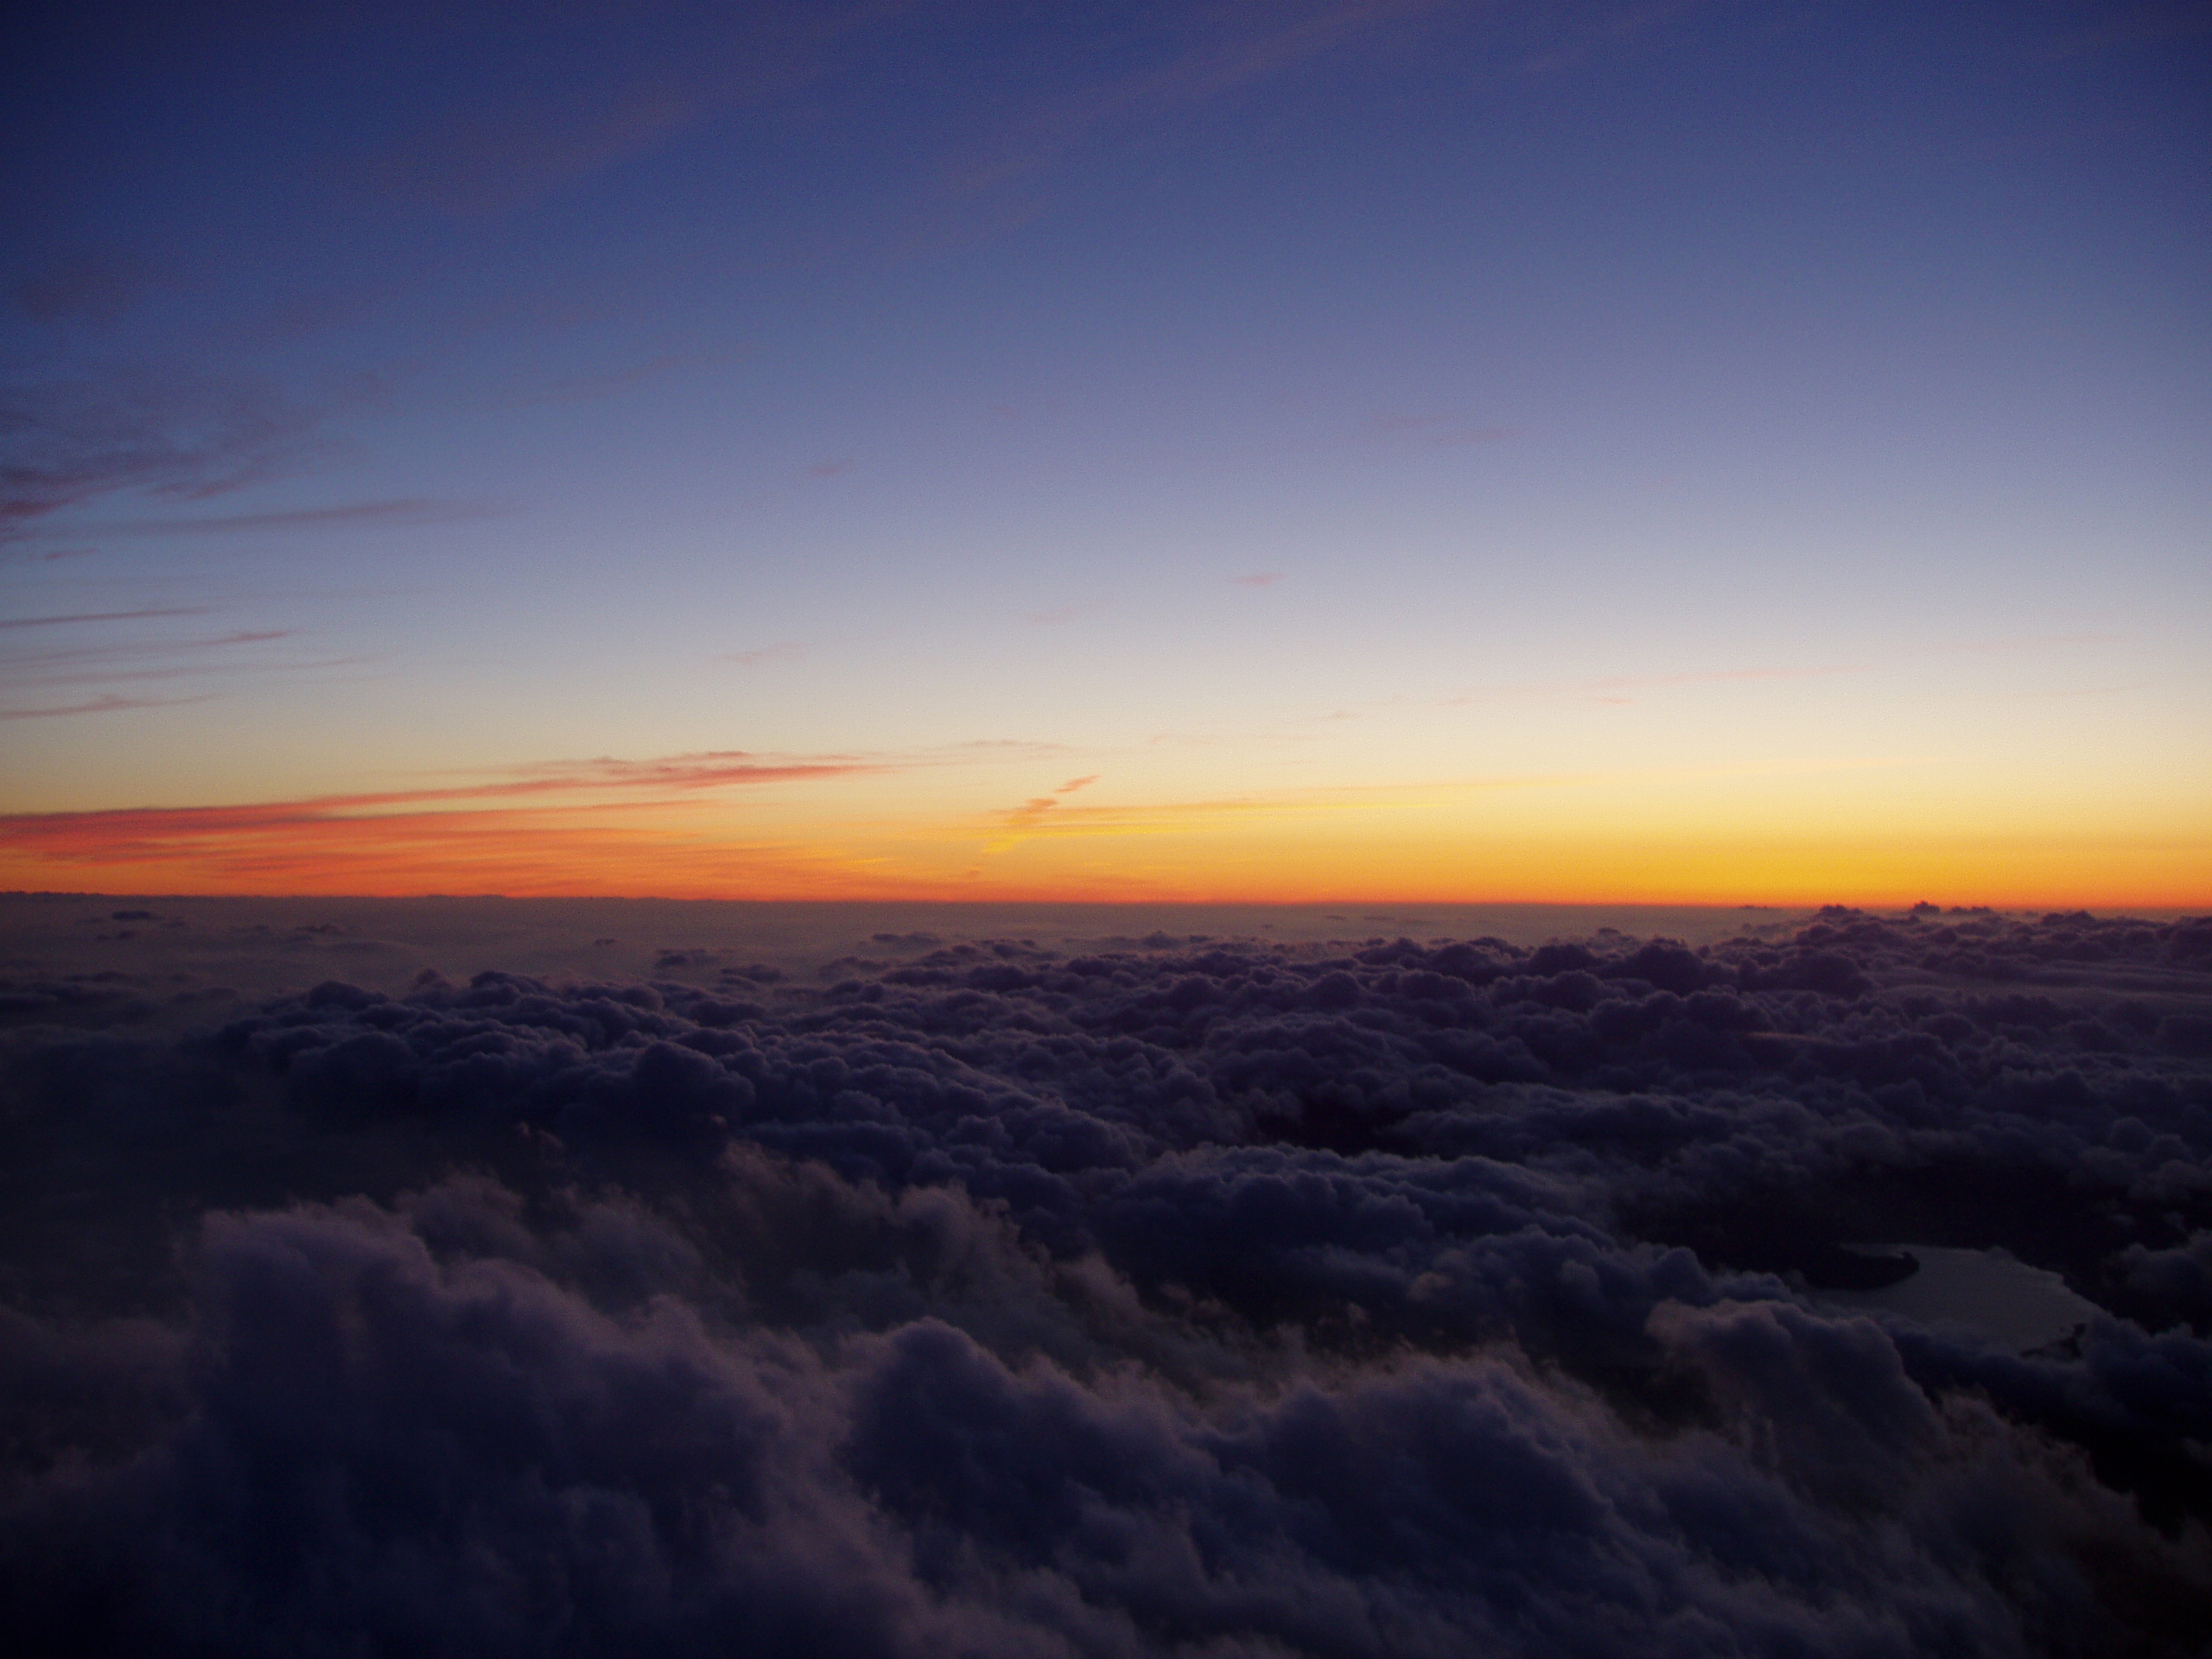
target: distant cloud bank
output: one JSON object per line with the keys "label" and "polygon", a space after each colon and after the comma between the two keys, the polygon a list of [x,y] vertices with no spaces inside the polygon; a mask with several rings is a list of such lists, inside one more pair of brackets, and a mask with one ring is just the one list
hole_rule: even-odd
{"label": "distant cloud bank", "polygon": [[[1161,935],[1088,956],[899,934],[800,987],[772,969],[664,951],[689,981],[556,985],[496,972],[394,998],[332,982],[179,1039],[148,1034],[153,983],[22,975],[0,988],[8,1098],[0,1566],[28,1651],[725,1651],[859,1655],[2183,1653],[2212,1620],[2212,1472],[2187,1449],[2212,1439],[2212,925],[1926,912],[1898,920],[1831,910],[1795,936],[1691,947],[1612,934],[1527,950],[1491,939],[1280,947]],[[2066,1340],[2024,1355],[1967,1325],[1840,1313],[1819,1292],[1907,1270],[1913,1243],[1999,1248],[2065,1276],[2104,1311]]]}

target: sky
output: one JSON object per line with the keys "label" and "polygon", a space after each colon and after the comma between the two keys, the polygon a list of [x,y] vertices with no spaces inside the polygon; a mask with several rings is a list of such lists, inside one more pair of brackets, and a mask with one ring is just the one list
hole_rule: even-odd
{"label": "sky", "polygon": [[55,7],[21,26],[0,92],[0,887],[113,893],[619,894],[728,898],[2188,906],[2212,903],[2212,109],[2203,4],[1699,3],[648,5]]}

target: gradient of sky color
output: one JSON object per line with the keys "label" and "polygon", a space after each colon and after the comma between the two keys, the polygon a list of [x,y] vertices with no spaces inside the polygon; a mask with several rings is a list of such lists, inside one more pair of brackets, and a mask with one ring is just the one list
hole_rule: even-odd
{"label": "gradient of sky color", "polygon": [[0,886],[124,892],[625,893],[677,895],[2165,905],[2212,902],[2212,8],[2186,3],[1494,3],[612,5],[316,5],[47,9],[8,54],[0,369]]}

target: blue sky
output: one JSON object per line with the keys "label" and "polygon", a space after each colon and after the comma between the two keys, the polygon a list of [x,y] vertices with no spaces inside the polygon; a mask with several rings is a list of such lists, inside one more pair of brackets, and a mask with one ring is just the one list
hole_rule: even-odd
{"label": "blue sky", "polygon": [[[2089,864],[2135,870],[2139,899],[2211,893],[2205,11],[2202,6],[1321,3],[1313,5],[397,8],[91,9],[46,20],[10,74],[4,362],[10,458],[4,585],[6,808],[35,829],[11,886],[331,884],[368,879],[355,867],[216,859],[206,835],[149,818],[130,848],[71,829],[86,812],[263,804],[508,781],[569,765],[735,753],[868,769],[687,795],[683,835],[705,862],[650,867],[683,891],[778,892],[779,865],[715,864],[715,846],[804,849],[860,891],[1243,897],[1279,858],[1306,872],[1297,896],[1363,892],[1401,866],[1430,898],[1713,897],[1715,849],[1763,871],[1742,896],[1819,898],[1840,836],[1879,830],[1899,850],[1853,892],[1911,897],[1923,872],[1964,898],[2099,897]],[[1086,830],[995,853],[1007,817],[1080,776]],[[540,885],[569,829],[516,818],[512,886]],[[1332,826],[1287,853],[1231,827],[1258,817]],[[577,810],[664,815],[671,802],[582,792]],[[602,848],[608,891],[645,875]],[[1567,838],[1556,869],[1509,850]],[[1668,836],[1707,851],[1644,871]],[[1401,805],[1320,811],[1366,790]]]}

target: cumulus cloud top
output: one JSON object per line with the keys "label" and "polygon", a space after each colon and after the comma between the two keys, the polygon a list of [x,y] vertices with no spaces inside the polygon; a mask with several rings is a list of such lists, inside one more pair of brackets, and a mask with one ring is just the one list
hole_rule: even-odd
{"label": "cumulus cloud top", "polygon": [[[78,1001],[18,983],[9,1036],[0,1569],[41,1649],[270,1651],[1217,1654],[2183,1652],[2212,1615],[2212,1478],[2200,1452],[2212,1431],[2212,924],[1831,912],[1790,938],[1690,946],[1611,934],[1528,950],[1493,939],[1293,948],[1164,940],[1090,954],[918,940],[810,986],[734,967],[702,983],[556,983],[496,972],[395,997],[331,981],[181,1039],[67,1026]],[[1997,1247],[2056,1271],[2106,1311],[2063,1343],[2023,1355],[1973,1330],[1831,1306],[1821,1291],[1908,1272],[1913,1243]]]}

